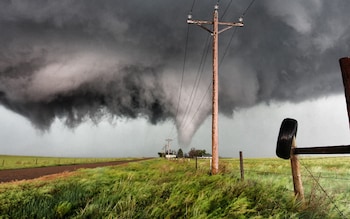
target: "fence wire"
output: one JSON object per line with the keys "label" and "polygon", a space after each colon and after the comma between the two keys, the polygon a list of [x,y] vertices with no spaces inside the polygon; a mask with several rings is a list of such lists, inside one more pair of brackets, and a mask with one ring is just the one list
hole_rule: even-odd
{"label": "fence wire", "polygon": [[[334,197],[332,197],[331,193],[342,194],[347,194],[348,188],[347,188],[349,184],[343,182],[350,181],[350,177],[347,178],[348,174],[334,174],[333,172],[323,171],[319,171],[313,172],[307,165],[304,161],[299,159],[301,165],[305,170],[304,174],[302,174],[302,179],[308,179],[303,182],[308,182],[305,184],[310,184],[310,180],[315,185],[316,185],[319,191],[324,194],[336,211],[338,212],[339,218],[347,218],[344,213],[346,209],[342,211],[336,202]],[[260,175],[264,175],[281,176],[275,178],[287,177],[291,177],[291,186],[292,184],[292,177],[291,172],[281,171],[282,172],[274,171],[263,171],[245,167],[244,170],[245,175],[256,174]],[[321,185],[322,180],[332,181],[327,184],[337,188],[337,191],[327,192],[327,188]],[[341,203],[348,206],[349,202],[347,201],[342,201]],[[341,180],[343,186],[338,186]],[[252,165],[250,162],[248,166]],[[269,161],[270,163],[274,161]],[[278,160],[274,162],[279,162]],[[316,189],[315,187],[312,189]],[[312,193],[313,191],[309,192]],[[339,199],[338,202],[339,203]]]}

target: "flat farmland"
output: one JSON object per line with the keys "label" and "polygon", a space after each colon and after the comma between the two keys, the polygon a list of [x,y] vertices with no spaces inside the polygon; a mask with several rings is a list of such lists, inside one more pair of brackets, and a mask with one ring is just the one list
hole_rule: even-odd
{"label": "flat farmland", "polygon": [[53,157],[31,156],[18,156],[4,155],[0,155],[0,170],[9,169],[18,169],[23,168],[40,167],[51,166],[68,165],[77,164],[98,163],[103,162],[120,161],[129,160],[134,158],[93,158],[71,157]]}
{"label": "flat farmland", "polygon": [[91,169],[80,169],[71,173],[58,174],[54,177],[46,177],[30,180],[0,184],[0,218],[133,218],[349,218],[350,214],[349,157],[308,157],[300,159],[302,166],[302,176],[305,192],[305,200],[301,202],[294,198],[290,167],[290,161],[272,158],[268,159],[244,159],[244,181],[240,177],[239,159],[220,159],[219,167],[220,173],[213,176],[209,174],[209,160],[200,160],[189,159],[167,160],[158,158],[116,166],[102,167]]}

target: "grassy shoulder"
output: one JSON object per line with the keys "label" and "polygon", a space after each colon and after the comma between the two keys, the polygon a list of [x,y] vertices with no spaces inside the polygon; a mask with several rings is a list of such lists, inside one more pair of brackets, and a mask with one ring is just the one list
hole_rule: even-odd
{"label": "grassy shoulder", "polygon": [[[294,198],[290,185],[283,177],[272,177],[268,174],[261,174],[257,172],[247,173],[246,179],[242,182],[239,177],[239,170],[236,166],[237,160],[220,160],[221,173],[214,176],[209,176],[208,160],[200,160],[196,170],[194,160],[174,160],[155,159],[119,166],[80,170],[69,176],[47,180],[40,179],[15,183],[0,184],[0,218],[132,218],[339,218],[339,214],[330,202],[324,201],[322,194],[314,194],[313,202],[298,203]],[[273,159],[269,160],[246,159],[247,170],[250,162],[258,169],[258,167],[266,170],[271,164],[271,172],[282,166],[280,170],[287,170],[288,165]]]}

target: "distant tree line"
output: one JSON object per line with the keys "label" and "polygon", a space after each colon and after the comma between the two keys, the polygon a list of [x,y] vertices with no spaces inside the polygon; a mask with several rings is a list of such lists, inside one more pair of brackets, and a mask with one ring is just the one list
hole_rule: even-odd
{"label": "distant tree line", "polygon": [[165,157],[165,155],[176,155],[176,157],[181,158],[192,158],[197,157],[210,156],[212,155],[205,152],[207,151],[202,149],[191,148],[189,152],[185,154],[181,148],[176,152],[175,150],[171,150],[162,152],[158,152],[159,157]]}

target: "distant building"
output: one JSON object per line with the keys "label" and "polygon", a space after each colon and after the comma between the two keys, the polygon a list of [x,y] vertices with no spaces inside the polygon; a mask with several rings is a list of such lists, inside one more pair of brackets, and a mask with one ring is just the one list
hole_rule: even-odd
{"label": "distant building", "polygon": [[166,153],[165,158],[170,159],[178,157],[174,154],[167,154]]}
{"label": "distant building", "polygon": [[205,154],[196,158],[200,159],[212,159],[212,155],[210,154]]}

